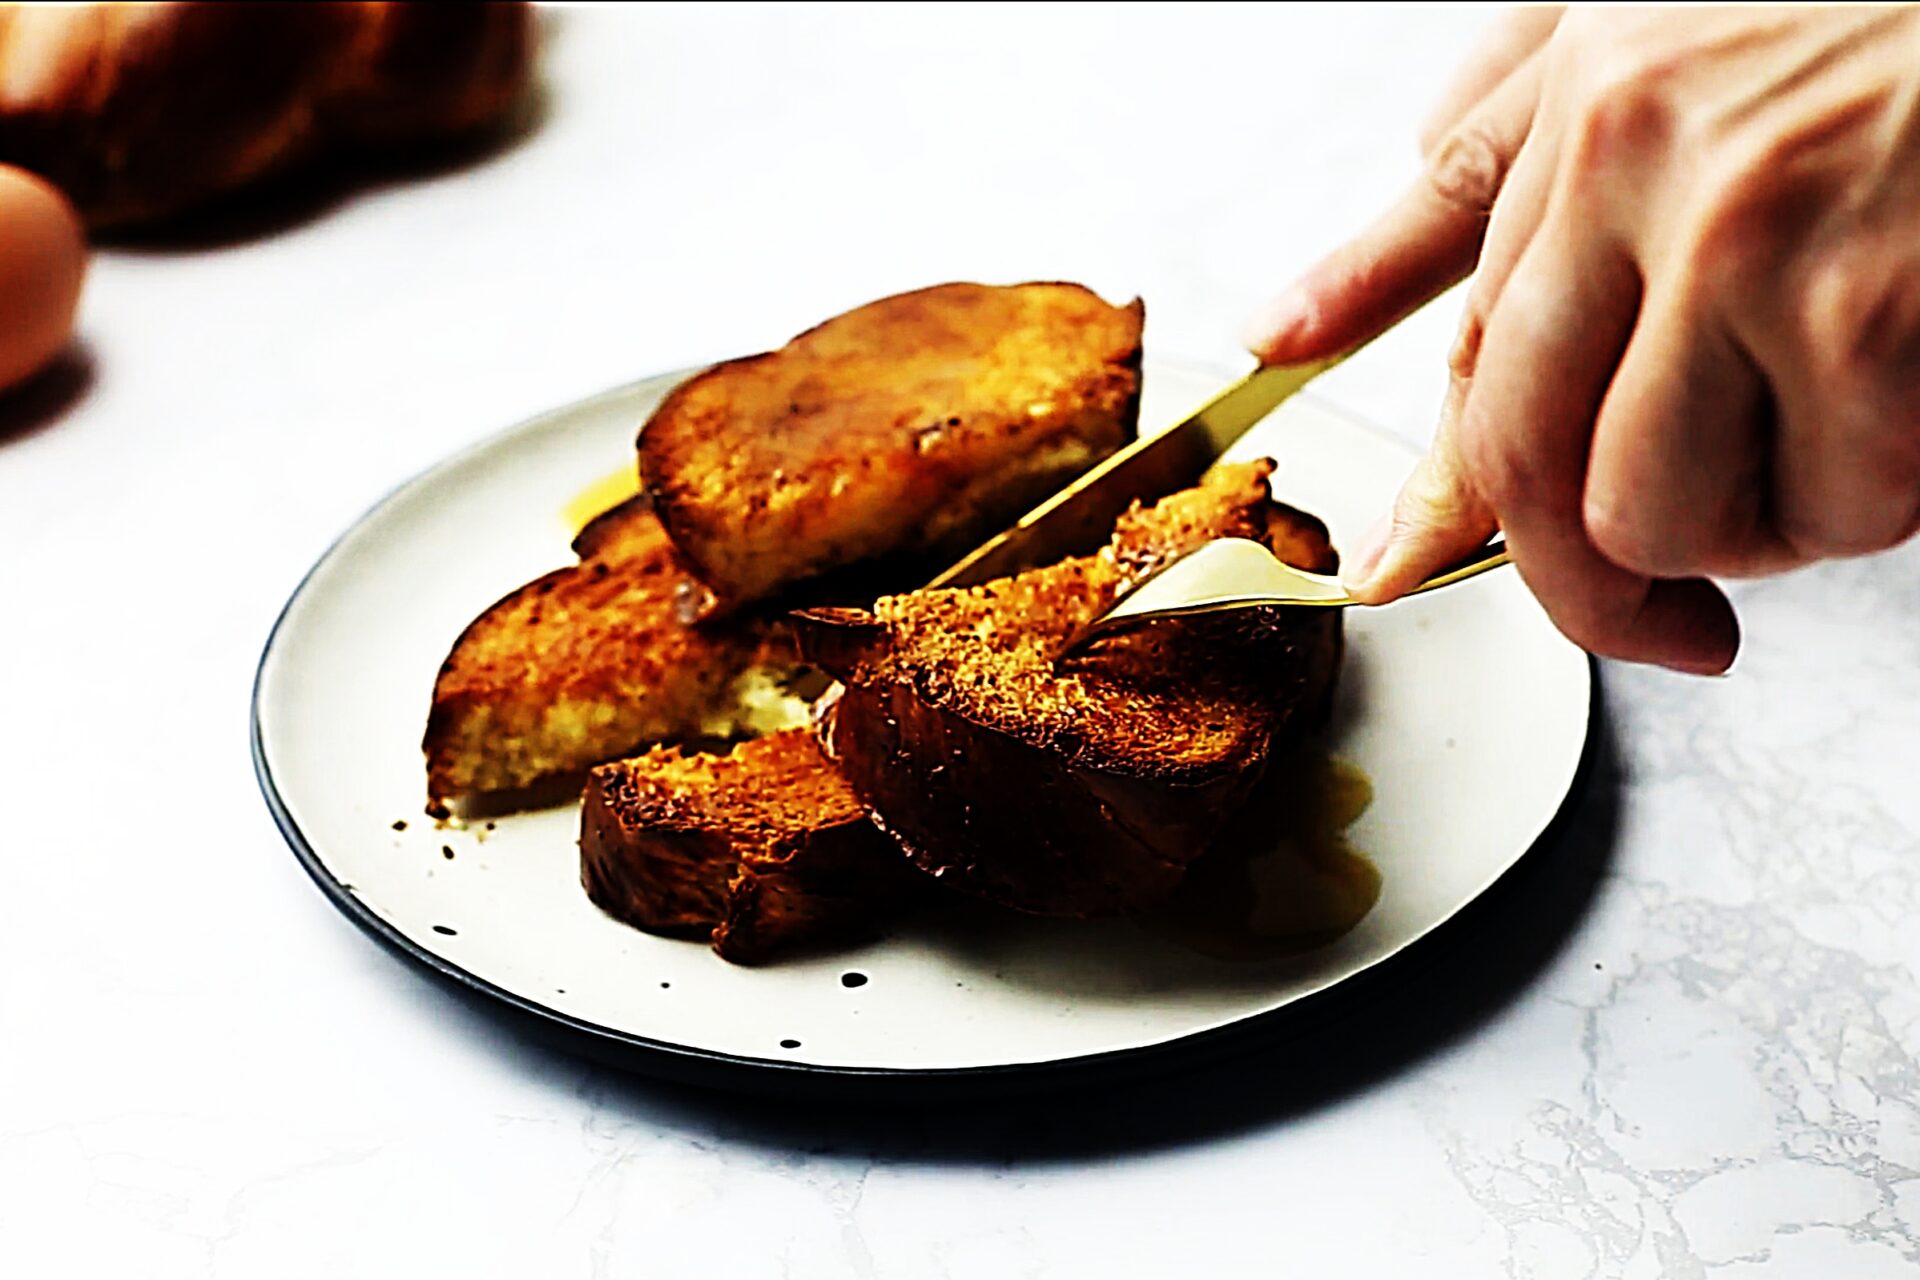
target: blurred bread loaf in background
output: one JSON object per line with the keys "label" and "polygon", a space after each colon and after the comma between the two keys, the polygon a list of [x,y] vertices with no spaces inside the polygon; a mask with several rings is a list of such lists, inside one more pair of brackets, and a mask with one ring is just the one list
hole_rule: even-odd
{"label": "blurred bread loaf in background", "polygon": [[90,229],[115,228],[171,218],[326,152],[409,147],[473,134],[501,121],[529,90],[537,34],[531,6],[521,3],[184,3],[0,6],[0,161],[39,174],[66,194]]}

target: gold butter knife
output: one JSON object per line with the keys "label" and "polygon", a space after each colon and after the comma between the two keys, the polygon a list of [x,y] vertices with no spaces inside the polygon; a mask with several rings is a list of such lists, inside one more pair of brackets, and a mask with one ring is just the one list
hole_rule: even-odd
{"label": "gold butter knife", "polygon": [[930,587],[967,587],[1070,555],[1089,553],[1106,543],[1116,519],[1136,500],[1151,501],[1196,484],[1204,472],[1252,427],[1317,376],[1345,358],[1337,356],[1309,363],[1258,367],[1171,428],[1135,442],[1114,453],[935,578]]}

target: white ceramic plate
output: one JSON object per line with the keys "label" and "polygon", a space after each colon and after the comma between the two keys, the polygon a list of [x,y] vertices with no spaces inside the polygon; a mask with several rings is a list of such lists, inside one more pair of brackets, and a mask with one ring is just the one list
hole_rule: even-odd
{"label": "white ceramic plate", "polygon": [[[811,1083],[1061,1078],[1079,1068],[1147,1061],[1210,1042],[1378,965],[1443,924],[1506,872],[1542,834],[1572,786],[1587,734],[1592,684],[1590,662],[1555,632],[1515,574],[1504,573],[1386,610],[1348,612],[1349,650],[1330,747],[1372,777],[1376,797],[1351,834],[1382,870],[1384,890],[1370,915],[1341,940],[1302,957],[1253,963],[1210,960],[1120,922],[1010,922],[1002,929],[912,927],[858,949],[751,970],[725,964],[700,944],[649,937],[601,914],[583,895],[577,876],[577,806],[496,819],[492,828],[442,829],[424,815],[420,736],[436,667],[465,623],[508,590],[571,559],[564,507],[582,488],[628,459],[637,426],[682,373],[624,387],[520,425],[432,468],[385,499],[329,549],[293,595],[266,646],[254,695],[255,758],[266,797],[294,849],[331,899],[367,930],[442,976],[493,999],[586,1052],[667,1076],[759,1088]],[[1245,439],[1236,454],[1277,458],[1276,495],[1327,519],[1337,545],[1348,546],[1385,505],[1413,459],[1405,446],[1307,397],[1297,397]],[[1150,429],[1175,421],[1223,383],[1221,376],[1149,360],[1141,422]]]}

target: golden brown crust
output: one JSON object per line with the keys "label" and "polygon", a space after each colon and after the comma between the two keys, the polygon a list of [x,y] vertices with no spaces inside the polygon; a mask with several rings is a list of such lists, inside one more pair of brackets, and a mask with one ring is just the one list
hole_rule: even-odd
{"label": "golden brown crust", "polygon": [[[590,898],[610,914],[642,929],[671,936],[706,937],[724,914],[727,888],[738,861],[731,836],[719,825],[701,821],[702,801],[713,801],[707,764],[715,757],[682,757],[675,748],[659,748],[635,759],[601,766],[590,774],[583,801],[581,841],[583,884]],[[689,804],[678,804],[674,790],[676,775],[694,796]]]}
{"label": "golden brown crust", "polygon": [[918,874],[868,820],[860,804],[805,729],[790,729],[742,744],[726,755],[697,754],[666,748],[597,768],[590,776],[582,817],[581,878],[591,899],[611,915],[645,930],[670,936],[710,937],[717,953],[735,963],[757,963],[796,947],[851,940],[883,923],[891,907],[914,893]]}
{"label": "golden brown crust", "polygon": [[826,572],[885,556],[961,549],[1002,526],[1133,436],[1138,408],[1142,305],[1113,307],[1080,285],[1041,282],[1002,288],[955,282],[882,299],[822,323],[773,353],[727,362],[691,379],[664,400],[639,435],[645,489],[689,566],[713,593],[715,611],[730,610]]}
{"label": "golden brown crust", "polygon": [[871,616],[845,610],[799,614],[801,650],[847,685],[824,726],[827,748],[863,802],[925,872],[1016,909],[1056,915],[1097,915],[1144,906],[1165,895],[1258,778],[1278,739],[1299,733],[1325,713],[1340,656],[1337,612],[1250,614],[1161,624],[1104,639],[1062,662],[1068,639],[1169,556],[1215,536],[1256,536],[1311,569],[1331,570],[1334,556],[1320,522],[1272,501],[1265,485],[1271,464],[1219,468],[1199,487],[1123,517],[1107,550],[970,589],[917,592],[880,601]]}
{"label": "golden brown crust", "polygon": [[574,541],[581,563],[551,572],[509,594],[475,619],[455,642],[437,677],[424,743],[430,800],[522,788],[554,775],[572,773],[660,742],[722,728],[733,680],[757,665],[784,666],[787,654],[776,623],[756,619],[698,627],[683,621],[679,601],[690,583],[646,502],[636,497],[594,520]]}
{"label": "golden brown crust", "polygon": [[[885,926],[899,907],[925,891],[924,878],[855,803],[856,817],[828,823],[808,818],[806,830],[768,847],[743,849],[735,875],[729,882],[725,913],[712,933],[712,947],[719,956],[737,964],[761,963],[798,948],[849,943],[869,937]],[[819,749],[808,730],[790,730],[794,734]],[[822,756],[820,769],[838,779]]]}
{"label": "golden brown crust", "polygon": [[169,217],[299,162],[332,137],[406,142],[466,130],[504,112],[527,86],[533,52],[533,15],[523,4],[265,3],[186,1],[162,5],[9,6],[0,16],[0,160],[42,174],[64,191],[94,229]]}
{"label": "golden brown crust", "polygon": [[[746,615],[689,624],[707,595],[688,565],[688,549],[778,578],[931,545],[956,532],[971,541],[989,521],[1028,505],[1036,480],[1051,490],[1061,466],[1074,471],[1130,434],[1137,408],[1139,309],[1112,308],[1079,286],[1048,284],[1001,289],[954,284],[882,301],[811,330],[782,352],[695,378],[672,394],[641,435],[645,493],[584,528],[574,547],[582,564],[547,575],[496,603],[461,636],[440,673],[425,739],[431,800],[510,790],[708,729],[724,711],[732,681],[748,667],[781,658],[779,625]],[[782,443],[768,444],[763,409],[770,394],[783,408],[804,395],[814,407]],[[712,497],[715,509],[670,529],[658,506],[691,486]],[[895,418],[962,409],[936,443],[914,443]],[[747,395],[739,369],[773,367],[772,382]],[[776,507],[795,517],[785,526],[754,518]],[[721,394],[697,414],[686,406],[711,393]]]}

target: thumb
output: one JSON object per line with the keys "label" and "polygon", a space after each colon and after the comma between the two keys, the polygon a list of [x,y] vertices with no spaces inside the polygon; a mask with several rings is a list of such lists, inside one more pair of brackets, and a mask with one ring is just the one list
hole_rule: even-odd
{"label": "thumb", "polygon": [[1352,561],[1342,567],[1343,582],[1350,594],[1363,604],[1385,604],[1400,597],[1438,569],[1460,559],[1481,546],[1499,528],[1495,516],[1468,481],[1456,443],[1456,424],[1466,385],[1464,380],[1454,381],[1433,445],[1403,486],[1389,515],[1382,518],[1356,548]]}
{"label": "thumb", "polygon": [[1467,275],[1477,259],[1491,207],[1530,128],[1541,82],[1542,56],[1536,53],[1514,70],[1489,97],[1460,121],[1433,152],[1421,177],[1389,211],[1358,236],[1320,262],[1249,325],[1243,336],[1249,349],[1266,364],[1300,363],[1345,352],[1378,334]]}

